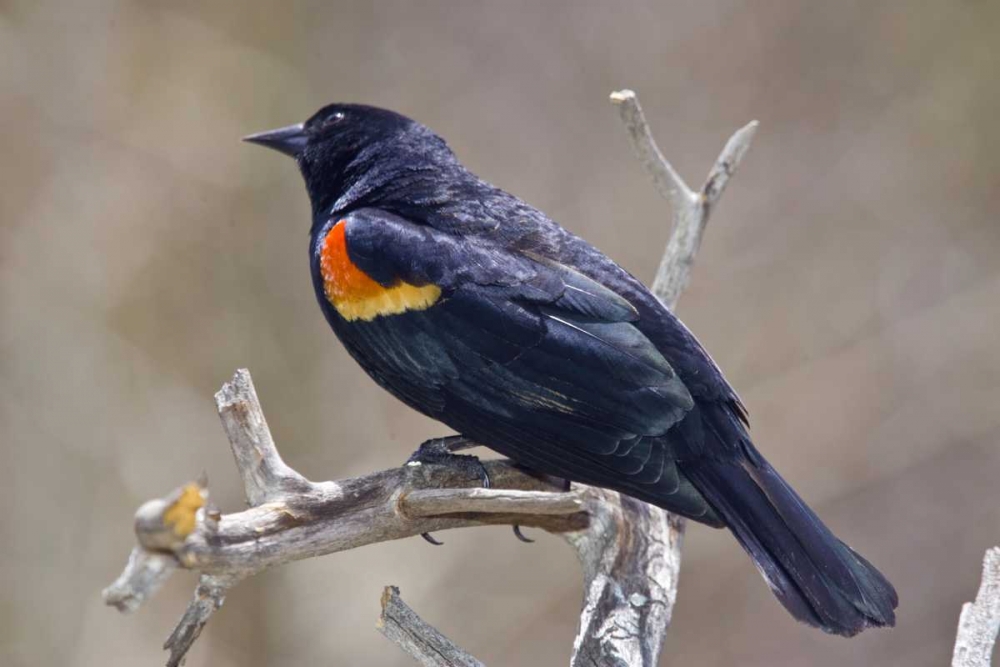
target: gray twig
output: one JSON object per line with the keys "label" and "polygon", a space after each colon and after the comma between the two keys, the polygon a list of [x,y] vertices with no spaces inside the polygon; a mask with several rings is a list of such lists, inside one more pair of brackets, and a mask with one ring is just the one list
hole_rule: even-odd
{"label": "gray twig", "polygon": [[580,491],[555,494],[549,491],[529,491],[494,489],[417,489],[407,494],[403,500],[407,514],[412,517],[425,517],[438,516],[462,512],[472,512],[520,514],[537,514],[542,513],[549,515],[574,514],[584,510],[584,496]]}
{"label": "gray twig", "polygon": [[398,587],[388,586],[384,589],[381,601],[382,608],[377,627],[380,632],[395,643],[424,667],[484,667],[482,663],[456,645],[436,629],[424,621],[401,599]]}
{"label": "gray twig", "polygon": [[[605,664],[650,667],[656,664],[676,595],[683,522],[654,507],[610,491],[578,485],[566,493],[562,480],[530,474],[508,461],[485,461],[492,488],[484,489],[478,476],[439,465],[406,466],[339,481],[311,482],[283,462],[269,430],[248,370],[238,370],[216,395],[217,407],[244,484],[249,509],[224,515],[212,507],[205,482],[187,484],[164,497],[146,502],[135,515],[137,543],[121,576],[103,592],[106,603],[127,612],[137,609],[179,567],[202,573],[193,600],[164,647],[170,651],[169,665],[178,665],[230,588],[265,568],[394,539],[467,526],[506,524],[540,528],[563,536],[574,548],[583,566],[585,592],[579,632],[574,644],[573,665]],[[620,108],[635,149],[672,205],[676,223],[652,290],[671,308],[685,285],[709,212],[746,149],[756,125],[752,123],[731,138],[700,193],[692,193],[657,149],[634,94],[625,90],[611,96]],[[380,629],[426,665],[480,665],[410,611],[392,590],[387,590]]]}
{"label": "gray twig", "polygon": [[730,138],[710,171],[705,183],[699,192],[692,191],[663,155],[655,142],[635,93],[627,89],[611,93],[611,100],[618,108],[633,150],[653,179],[658,191],[670,202],[673,218],[673,229],[651,289],[671,311],[675,309],[680,296],[689,283],[690,272],[712,209],[749,147],[758,126],[758,121],[752,121],[738,131]]}
{"label": "gray twig", "polygon": [[230,442],[232,451],[244,483],[245,494],[249,506],[255,507],[270,501],[294,496],[312,490],[309,481],[285,464],[279,454],[270,432],[249,372],[242,368],[215,395],[218,412]]}
{"label": "gray twig", "polygon": [[117,580],[104,590],[103,597],[106,604],[116,607],[120,612],[129,613],[136,611],[148,597],[154,594],[173,572],[177,565],[176,559],[170,555],[150,552],[141,547],[134,547],[124,570]]}
{"label": "gray twig", "polygon": [[166,667],[179,667],[183,662],[188,651],[198,637],[211,615],[222,606],[227,591],[236,582],[225,577],[216,577],[209,575],[202,575],[193,597],[181,619],[162,647],[170,652]]}
{"label": "gray twig", "polygon": [[960,616],[956,641],[953,654],[952,667],[989,667],[993,650],[1000,628],[1000,547],[995,547],[986,551],[984,559],[980,586],[974,602],[964,604]]}

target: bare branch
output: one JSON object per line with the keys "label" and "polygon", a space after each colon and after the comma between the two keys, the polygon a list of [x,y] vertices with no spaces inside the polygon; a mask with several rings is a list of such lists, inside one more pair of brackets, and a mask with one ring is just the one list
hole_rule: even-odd
{"label": "bare branch", "polygon": [[572,514],[583,511],[584,505],[581,492],[555,494],[551,492],[486,489],[430,489],[413,491],[405,496],[402,501],[406,513],[413,517],[424,517],[437,516],[459,512],[477,512],[523,514],[544,514],[549,515]]}
{"label": "bare branch", "polygon": [[384,590],[381,600],[382,609],[377,626],[378,630],[418,662],[426,667],[484,667],[482,663],[467,653],[433,627],[425,622],[401,599],[398,588],[388,585]]}
{"label": "bare branch", "polygon": [[231,381],[225,384],[215,397],[219,414],[230,443],[237,467],[243,480],[247,501],[250,506],[258,506],[272,500],[310,490],[310,484],[305,478],[285,464],[279,454],[270,432],[249,373],[246,369],[239,369]]}
{"label": "bare branch", "polygon": [[[179,567],[202,573],[193,600],[164,647],[170,651],[169,665],[179,665],[213,612],[221,606],[227,591],[243,579],[269,567],[380,542],[465,526],[511,524],[540,528],[561,535],[575,548],[584,570],[585,596],[580,629],[574,646],[573,665],[611,664],[650,667],[656,664],[676,595],[683,522],[656,508],[610,491],[578,485],[566,493],[565,481],[530,473],[506,460],[484,462],[492,487],[484,490],[478,475],[451,467],[429,464],[411,465],[338,481],[313,483],[282,462],[248,372],[240,369],[216,396],[218,410],[244,484],[249,509],[225,515],[212,508],[205,483],[191,483],[141,506],[134,522],[138,542],[121,577],[104,591],[105,602],[127,612],[136,609]],[[756,124],[749,125],[731,138],[700,193],[693,193],[658,151],[633,92],[614,93],[638,155],[653,175],[658,188],[672,202],[676,223],[653,290],[671,308],[684,288],[710,210],[747,147]],[[383,602],[382,630],[416,657],[436,652],[441,661],[423,664],[451,665],[480,664],[470,657],[463,663],[434,648],[447,645],[457,659],[465,654],[423,622],[390,590]],[[406,634],[392,636],[390,626]]]}
{"label": "bare branch", "polygon": [[594,489],[601,499],[588,506],[592,524],[585,530],[565,535],[577,552],[584,570],[584,600],[578,632],[574,642],[572,665],[611,665],[652,667],[656,665],[676,597],[684,525],[660,509],[612,491]]}
{"label": "bare branch", "polygon": [[689,209],[697,202],[697,195],[689,187],[662,153],[656,143],[635,93],[631,90],[624,89],[611,93],[610,100],[618,107],[621,118],[628,132],[630,143],[636,155],[653,179],[655,187],[668,201],[676,217]]}
{"label": "bare branch", "polygon": [[964,604],[960,616],[956,641],[953,654],[952,667],[989,667],[993,650],[1000,628],[1000,547],[994,547],[986,551],[983,563],[981,583],[974,602]]}
{"label": "bare branch", "polygon": [[[601,491],[605,501],[588,507],[592,524],[586,531],[568,536],[584,566],[585,597],[572,660],[572,666],[603,664],[650,667],[656,665],[676,599],[685,521],[660,509],[610,491]],[[651,290],[672,310],[689,281],[691,268],[712,208],[749,146],[758,123],[754,121],[732,135],[714,165],[701,191],[694,193],[658,149],[634,91],[624,90],[610,94],[612,103],[617,105],[634,151],[652,177],[657,189],[671,204],[674,226]]]}
{"label": "bare branch", "polygon": [[692,191],[662,154],[651,133],[636,94],[629,89],[611,93],[611,102],[618,106],[634,152],[651,175],[658,190],[670,203],[673,217],[673,230],[651,289],[671,311],[675,309],[680,296],[689,283],[690,271],[712,208],[719,198],[749,147],[758,126],[757,120],[750,122],[731,137],[713,166],[700,192]]}
{"label": "bare branch", "polygon": [[[218,394],[236,400],[219,400],[219,409],[231,439],[235,458],[248,483],[248,497],[270,499],[238,513],[221,515],[211,508],[204,483],[190,483],[139,507],[135,525],[138,544],[120,578],[104,592],[105,602],[127,612],[137,609],[179,566],[203,573],[193,599],[165,646],[170,652],[169,665],[179,665],[213,612],[220,607],[228,589],[261,570],[293,561],[430,532],[475,525],[518,524],[558,533],[583,530],[589,523],[587,491],[565,493],[565,480],[530,474],[505,460],[483,462],[494,488],[480,489],[481,479],[473,472],[434,464],[411,465],[335,482],[312,483],[286,467],[273,444],[248,372],[240,369]],[[289,494],[287,480],[300,490]]]}
{"label": "bare branch", "polygon": [[171,652],[166,667],[177,667],[181,665],[188,651],[198,637],[211,615],[222,606],[227,591],[235,582],[222,577],[214,577],[210,575],[201,575],[193,600],[189,604],[180,621],[164,644],[164,649]]}
{"label": "bare branch", "polygon": [[759,125],[758,121],[753,120],[731,136],[709,174],[701,190],[701,196],[705,210],[702,226],[706,223],[710,209],[720,198],[730,178],[735,172],[740,162],[748,150]]}
{"label": "bare branch", "polygon": [[177,566],[177,561],[170,555],[150,552],[141,547],[134,547],[130,555],[126,566],[119,578],[101,593],[105,604],[116,607],[119,611],[129,613],[136,611],[144,601],[155,593],[169,577]]}
{"label": "bare branch", "polygon": [[[580,529],[589,521],[579,495],[563,492],[563,480],[531,475],[505,460],[483,462],[495,488],[482,489],[477,475],[448,466],[428,464],[390,469],[336,482],[310,483],[306,492],[214,519],[202,508],[195,510],[193,528],[167,547],[182,567],[216,575],[243,578],[268,567],[384,541],[465,526],[520,523],[557,532]],[[136,522],[139,543],[148,549],[164,544],[149,537],[159,535],[175,504],[161,500],[143,505],[144,519]],[[161,517],[158,522],[148,515],[148,507],[160,507]],[[166,498],[177,497],[177,490]]]}

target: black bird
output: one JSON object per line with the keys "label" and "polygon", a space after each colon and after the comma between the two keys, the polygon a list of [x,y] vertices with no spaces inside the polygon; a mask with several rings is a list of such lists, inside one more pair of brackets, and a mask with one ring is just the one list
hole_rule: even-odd
{"label": "black bird", "polygon": [[316,294],[328,322],[351,355],[375,381],[406,404],[529,468],[583,483],[610,488],[714,527],[728,527],[755,563],[777,598],[795,618],[831,633],[851,636],[870,626],[893,626],[897,594],[881,573],[833,534],[756,450],[749,436],[746,408],[694,335],[639,281],[606,256],[518,198],[483,181],[463,167],[442,139],[423,125],[392,111],[354,104],[332,104],[303,123],[246,138],[293,157],[301,170],[312,205],[311,268]]}

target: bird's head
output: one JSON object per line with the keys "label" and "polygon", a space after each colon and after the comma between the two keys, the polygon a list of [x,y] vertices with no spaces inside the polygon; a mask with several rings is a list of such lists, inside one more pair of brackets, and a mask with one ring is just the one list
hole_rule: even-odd
{"label": "bird's head", "polygon": [[440,138],[424,126],[396,112],[375,107],[353,104],[332,104],[322,108],[305,122],[247,136],[243,140],[276,150],[294,158],[300,167],[315,213],[329,213],[383,187],[400,174],[417,170],[437,162],[453,160],[451,152]]}

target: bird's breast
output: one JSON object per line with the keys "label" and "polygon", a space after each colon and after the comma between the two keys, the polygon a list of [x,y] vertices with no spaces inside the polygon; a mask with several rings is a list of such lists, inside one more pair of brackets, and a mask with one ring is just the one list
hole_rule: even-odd
{"label": "bird's breast", "polygon": [[387,286],[376,281],[362,270],[350,259],[347,246],[346,221],[342,220],[331,227],[324,237],[320,248],[319,269],[322,277],[324,294],[327,300],[345,320],[352,321],[358,320],[369,321],[381,316],[398,314],[411,310],[423,310],[433,305],[441,297],[441,288],[432,284],[418,286],[399,280]]}

